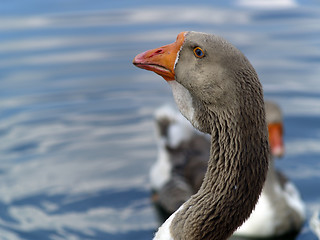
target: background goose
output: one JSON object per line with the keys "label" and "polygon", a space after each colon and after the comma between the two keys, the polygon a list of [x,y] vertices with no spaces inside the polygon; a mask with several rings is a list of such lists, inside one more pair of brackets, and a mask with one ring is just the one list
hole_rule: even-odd
{"label": "background goose", "polygon": [[269,158],[268,135],[265,120],[264,104],[262,87],[254,69],[244,55],[232,45],[220,37],[204,33],[188,32],[181,32],[174,43],[152,50],[147,51],[136,56],[133,61],[136,66],[144,69],[153,71],[162,76],[171,86],[175,100],[182,114],[200,131],[211,134],[211,148],[207,171],[202,184],[198,192],[190,197],[175,213],[171,215],[159,229],[154,239],[186,239],[190,240],[199,239],[211,239],[220,240],[227,239],[250,215],[260,195],[267,173]]}
{"label": "background goose", "polygon": [[[167,105],[158,109],[155,114],[159,149],[157,162],[153,166],[150,173],[151,185],[153,189],[153,200],[160,216],[162,222],[176,210],[193,194],[197,192],[201,184],[206,170],[210,149],[210,138],[197,130],[178,112],[171,107]],[[254,237],[267,237],[278,236],[290,233],[295,233],[299,231],[305,219],[305,208],[298,191],[294,185],[280,172],[275,170],[273,161],[271,161],[265,185],[255,209],[248,220],[235,232],[236,235]],[[269,101],[265,101],[266,116],[269,132],[269,140],[271,151],[273,157],[280,157],[284,154],[283,133],[283,120],[281,111],[278,105]]]}
{"label": "background goose", "polygon": [[158,150],[158,157],[150,172],[151,187],[153,191],[152,198],[155,205],[159,211],[160,221],[164,221],[186,201],[192,195],[198,191],[202,183],[207,167],[210,154],[210,136],[197,130],[177,111],[171,105],[166,105],[156,110],[155,115]]}

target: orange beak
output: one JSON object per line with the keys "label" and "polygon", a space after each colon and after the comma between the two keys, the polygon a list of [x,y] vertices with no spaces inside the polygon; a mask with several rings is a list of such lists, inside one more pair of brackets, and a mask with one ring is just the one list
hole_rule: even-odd
{"label": "orange beak", "polygon": [[271,150],[272,155],[278,157],[282,157],[284,153],[283,133],[283,127],[282,123],[273,123],[268,125],[269,137],[269,142]]}
{"label": "orange beak", "polygon": [[159,48],[147,51],[137,55],[134,59],[133,62],[134,65],[140,68],[148,70],[153,71],[161,76],[168,81],[175,80],[175,75],[174,71],[175,63],[177,56],[184,42],[184,37],[187,32],[181,32],[177,37],[176,41],[171,44],[163,46]]}

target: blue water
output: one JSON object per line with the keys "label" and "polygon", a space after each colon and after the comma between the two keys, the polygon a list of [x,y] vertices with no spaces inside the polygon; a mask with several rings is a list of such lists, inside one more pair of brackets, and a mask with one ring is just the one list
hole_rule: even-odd
{"label": "blue water", "polygon": [[[296,185],[307,205],[308,220],[316,209],[320,209],[320,80],[320,7],[315,0],[282,1],[284,5],[268,6],[255,5],[256,1],[223,1],[219,3],[186,1],[177,1],[173,4],[168,0],[155,3],[148,1],[91,1],[87,0],[75,1],[56,0],[52,1],[32,0],[2,1],[0,7],[0,179],[0,240],[15,240],[106,239],[110,240],[135,239],[151,239],[157,226],[156,216],[150,203],[148,172],[157,155],[154,133],[153,112],[160,105],[173,101],[170,90],[165,81],[155,74],[135,68],[130,62],[136,54],[174,41],[179,32],[187,30],[201,31],[222,35],[245,53],[256,69],[263,84],[266,98],[276,100],[284,111],[286,156],[276,164]],[[316,240],[307,221],[297,239]]]}

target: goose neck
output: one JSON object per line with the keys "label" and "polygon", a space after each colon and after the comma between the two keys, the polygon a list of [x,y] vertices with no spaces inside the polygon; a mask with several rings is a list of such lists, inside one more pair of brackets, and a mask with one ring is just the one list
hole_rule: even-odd
{"label": "goose neck", "polygon": [[[177,239],[227,239],[233,232],[250,214],[259,197],[266,175],[268,167],[268,143],[263,129],[259,132],[260,126],[256,126],[259,133],[253,135],[236,121],[216,120],[216,125],[212,128],[211,141],[211,149],[210,158],[207,171],[202,185],[198,193],[194,195],[187,201],[176,215],[171,224],[171,232],[175,240]],[[181,238],[181,232],[185,233],[183,238]]]}

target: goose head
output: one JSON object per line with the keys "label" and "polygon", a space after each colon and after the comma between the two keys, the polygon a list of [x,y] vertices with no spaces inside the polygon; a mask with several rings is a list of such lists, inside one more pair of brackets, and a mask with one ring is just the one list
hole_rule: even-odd
{"label": "goose head", "polygon": [[155,49],[147,51],[136,56],[133,61],[133,64],[144,69],[153,71],[161,76],[169,83],[172,88],[175,100],[182,114],[197,128],[201,131],[211,134],[212,130],[211,126],[208,122],[212,121],[213,115],[232,115],[242,111],[241,107],[246,106],[248,114],[251,115],[250,110],[250,106],[254,108],[258,101],[252,101],[252,96],[257,95],[261,102],[260,83],[254,69],[246,58],[239,50],[222,38],[218,36],[204,33],[194,32],[181,32],[174,43]]}

